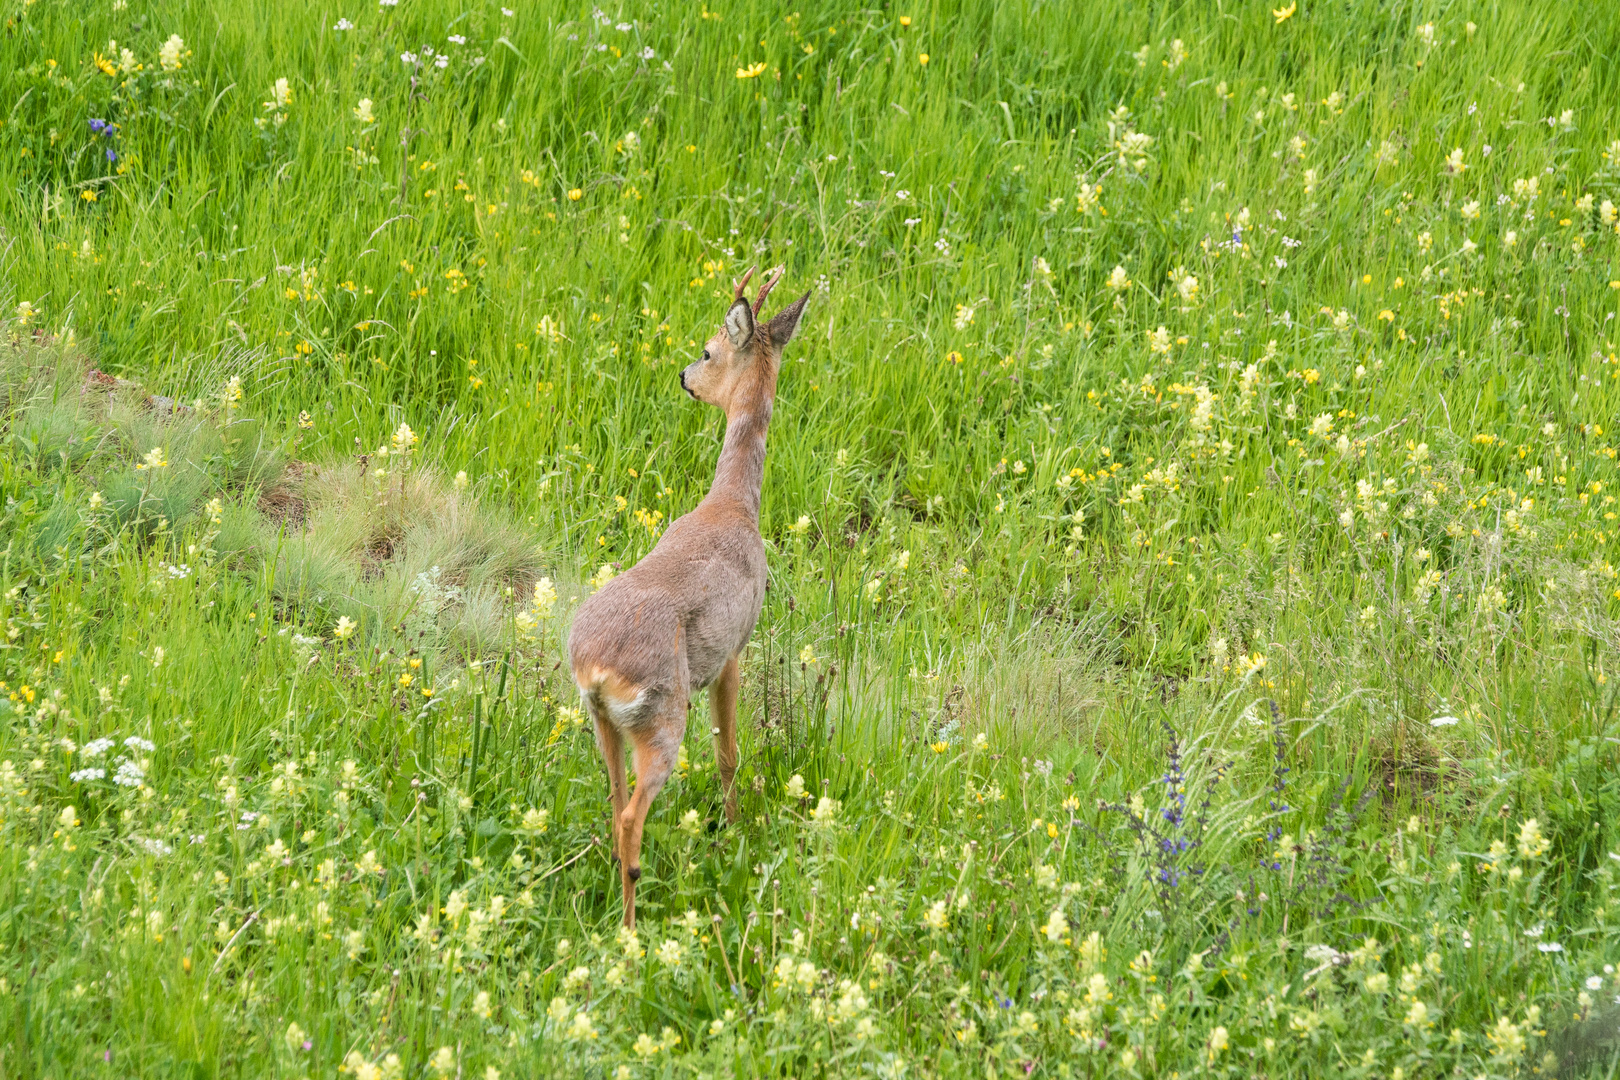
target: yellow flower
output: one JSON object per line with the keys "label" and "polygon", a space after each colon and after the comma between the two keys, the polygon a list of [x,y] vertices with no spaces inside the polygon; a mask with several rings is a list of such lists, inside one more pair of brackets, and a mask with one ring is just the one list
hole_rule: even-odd
{"label": "yellow flower", "polygon": [[909,16],[901,16],[898,21],[902,27],[909,27],[912,22],[912,18]]}
{"label": "yellow flower", "polygon": [[736,76],[739,80],[756,78],[767,70],[767,63],[760,61],[741,68],[736,69]]}
{"label": "yellow flower", "polygon": [[570,201],[579,201],[582,197],[583,193],[581,189],[575,188],[567,191],[567,196]]}
{"label": "yellow flower", "polygon": [[925,53],[921,53],[919,56],[919,61],[920,65],[925,66],[929,63],[929,54]]}
{"label": "yellow flower", "polygon": [[[1297,7],[1297,0],[1286,7],[1272,10],[1272,14],[1275,20],[1275,24],[1280,24],[1290,18],[1296,13]],[[1220,1029],[1224,1035],[1224,1029]]]}
{"label": "yellow flower", "polygon": [[81,193],[81,199],[88,202],[94,202],[98,200],[98,194],[93,190],[86,190]]}

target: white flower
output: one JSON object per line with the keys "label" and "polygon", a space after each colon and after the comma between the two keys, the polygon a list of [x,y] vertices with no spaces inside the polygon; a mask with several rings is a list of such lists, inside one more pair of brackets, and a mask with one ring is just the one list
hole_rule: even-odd
{"label": "white flower", "polygon": [[[415,53],[407,51],[400,54],[401,62],[407,65],[414,65],[418,63],[418,57]],[[384,3],[384,0],[379,1]]]}
{"label": "white flower", "polygon": [[334,31],[346,31],[354,28],[354,24],[346,18],[341,17],[333,27]]}
{"label": "white flower", "polygon": [[184,46],[182,38],[178,35],[171,35],[159,49],[159,59],[162,69],[168,71],[180,70]]}
{"label": "white flower", "polygon": [[1460,722],[1458,717],[1447,715],[1433,717],[1429,722],[1432,727],[1441,727],[1454,726]]}
{"label": "white flower", "polygon": [[369,98],[361,98],[353,110],[353,114],[356,120],[364,124],[374,123],[376,119],[373,110],[373,101]]}
{"label": "white flower", "polygon": [[153,751],[155,747],[154,743],[141,737],[132,735],[124,740],[123,745],[127,748],[140,751],[149,752]]}

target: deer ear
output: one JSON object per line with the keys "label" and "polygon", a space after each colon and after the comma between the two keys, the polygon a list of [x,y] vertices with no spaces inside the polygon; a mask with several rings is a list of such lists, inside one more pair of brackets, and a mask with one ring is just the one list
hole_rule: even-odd
{"label": "deer ear", "polygon": [[742,348],[752,340],[755,332],[755,323],[752,311],[746,299],[738,298],[729,309],[725,317],[725,328],[734,348]]}
{"label": "deer ear", "polygon": [[782,348],[792,340],[800,324],[810,293],[806,294],[778,313],[766,326],[771,343],[778,348]]}

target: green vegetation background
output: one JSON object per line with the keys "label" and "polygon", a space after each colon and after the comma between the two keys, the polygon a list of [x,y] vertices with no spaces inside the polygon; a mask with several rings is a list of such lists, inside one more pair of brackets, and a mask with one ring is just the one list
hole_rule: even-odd
{"label": "green vegetation background", "polygon": [[[1599,1041],[1617,951],[1606,915],[1614,839],[1616,309],[1620,18],[1601,4],[1082,4],[491,6],[33,1],[7,5],[0,54],[0,309],[7,320],[3,689],[14,709],[0,743],[1,1067],[18,1075],[509,1075],[1242,1073],[1389,1076],[1609,1067]],[[650,825],[641,938],[620,939],[600,766],[558,661],[570,606],[706,490],[723,421],[681,395],[674,376],[716,324],[740,271],[779,263],[812,303],[782,374],[763,500],[773,588],[745,669],[745,823],[723,830],[702,722]],[[1186,756],[1166,766],[1167,724]]]}

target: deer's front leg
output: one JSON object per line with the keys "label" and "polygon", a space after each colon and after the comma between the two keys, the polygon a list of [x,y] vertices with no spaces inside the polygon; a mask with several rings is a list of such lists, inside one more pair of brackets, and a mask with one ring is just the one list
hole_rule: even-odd
{"label": "deer's front leg", "polygon": [[734,781],[738,760],[736,719],[740,682],[740,653],[731,657],[711,687],[710,694],[715,755],[723,794],[725,812],[728,822],[735,822],[739,813]]}

